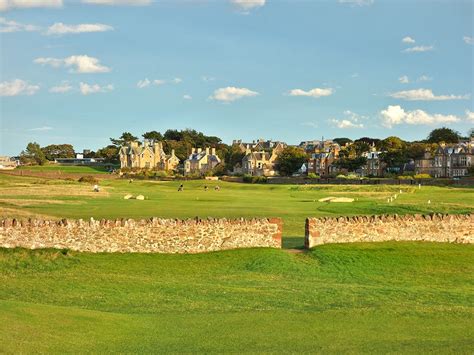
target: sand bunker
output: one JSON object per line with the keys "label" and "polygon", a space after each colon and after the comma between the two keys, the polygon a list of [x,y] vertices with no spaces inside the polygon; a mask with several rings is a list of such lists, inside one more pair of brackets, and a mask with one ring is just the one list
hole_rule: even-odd
{"label": "sand bunker", "polygon": [[334,202],[339,203],[344,202],[348,203],[349,202],[353,202],[354,200],[354,198],[340,197],[327,197],[317,200],[320,202]]}

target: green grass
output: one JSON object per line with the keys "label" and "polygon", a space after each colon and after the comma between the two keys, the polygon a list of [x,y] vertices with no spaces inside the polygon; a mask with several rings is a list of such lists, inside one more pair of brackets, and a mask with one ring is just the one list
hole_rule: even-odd
{"label": "green grass", "polygon": [[[444,187],[435,187],[423,186],[419,191],[417,187],[405,186],[375,185],[354,186],[334,185],[260,185],[204,181],[204,180],[184,182],[185,189],[182,193],[177,191],[180,182],[135,181],[131,184],[126,180],[101,180],[102,193],[90,195],[91,188],[87,185],[57,180],[44,181],[33,178],[15,177],[0,174],[0,207],[12,209],[23,213],[31,213],[63,218],[133,218],[164,217],[168,218],[219,217],[233,218],[242,217],[283,217],[285,242],[292,246],[302,243],[305,218],[309,216],[333,216],[378,214],[448,213],[468,213],[474,211],[474,188]],[[356,199],[353,203],[324,203],[317,200],[329,196],[352,197]],[[134,195],[143,194],[148,200],[124,200],[123,196],[129,193]],[[14,202],[22,199],[36,199],[36,203],[27,203],[17,207]],[[398,198],[392,203],[387,203],[387,198],[399,193]],[[215,185],[220,185],[221,191],[213,191]],[[73,195],[78,192],[90,193],[86,195]],[[51,203],[51,194],[54,194],[55,203]],[[12,187],[22,186],[12,193]],[[209,191],[204,191],[205,184],[209,186]],[[401,188],[403,193],[399,194]]]}
{"label": "green grass", "polygon": [[[48,250],[0,250],[0,352],[12,353],[39,352],[132,352],[273,353],[277,352],[318,353],[473,353],[474,246],[428,243],[360,243],[340,245],[324,245],[305,253],[296,254],[274,249],[249,249],[195,255],[95,254]],[[284,221],[284,247],[301,247],[305,217],[397,213],[465,213],[474,211],[474,188],[389,186],[315,186],[259,185],[198,181],[185,182],[185,191],[177,192],[179,182],[102,180],[100,193],[93,193],[90,185],[69,181],[0,175],[0,215],[23,218],[39,215],[43,218],[142,218],[154,216],[176,218],[199,217],[281,217]],[[354,197],[354,203],[319,203],[318,199],[331,196]],[[146,201],[123,200],[126,193],[146,195]],[[399,197],[390,205],[386,199],[397,193]],[[212,190],[217,183],[221,191]]]}
{"label": "green grass", "polygon": [[26,352],[219,352],[257,352],[338,353],[342,352],[399,353],[472,353],[474,345],[473,298],[474,275],[473,246],[427,243],[361,243],[322,246],[303,254],[291,254],[282,250],[252,249],[193,255],[98,254],[52,251],[0,250],[0,351],[9,353]]}
{"label": "green grass", "polygon": [[97,174],[103,174],[108,173],[108,168],[101,166],[76,166],[53,164],[38,166],[19,166],[16,170],[27,170],[37,172],[51,172],[74,173],[79,173],[88,174],[92,173]]}

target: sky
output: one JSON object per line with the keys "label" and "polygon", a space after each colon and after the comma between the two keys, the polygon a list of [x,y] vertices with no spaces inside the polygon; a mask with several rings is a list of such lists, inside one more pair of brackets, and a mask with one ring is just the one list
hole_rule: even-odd
{"label": "sky", "polygon": [[191,128],[220,137],[228,144],[234,139],[253,140],[261,138],[285,141],[291,145],[306,140],[340,137],[356,138],[366,136],[382,138],[395,135],[407,140],[424,139],[432,129],[446,126],[465,134],[474,126],[473,99],[474,1],[378,0],[167,0],[0,0],[0,155],[17,155],[32,140],[41,145],[71,143],[76,150],[100,148],[109,144],[109,139],[127,131],[139,136],[146,131]]}

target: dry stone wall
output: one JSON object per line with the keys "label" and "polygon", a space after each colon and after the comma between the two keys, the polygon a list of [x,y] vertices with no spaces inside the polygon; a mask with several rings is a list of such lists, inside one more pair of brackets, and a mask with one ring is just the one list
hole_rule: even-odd
{"label": "dry stone wall", "polygon": [[145,220],[92,220],[88,221],[80,220],[68,220],[64,219],[60,221],[36,220],[24,220],[6,219],[0,221],[0,247],[10,248],[21,247],[30,249],[47,248],[69,249],[78,251],[97,252],[129,252],[152,253],[197,253],[239,248],[262,247],[281,248],[282,224],[281,219],[226,220],[228,219],[182,220],[153,218]]}
{"label": "dry stone wall", "polygon": [[430,215],[400,215],[364,216],[331,218],[308,218],[306,222],[305,245],[307,249],[319,245],[333,243],[400,241],[420,241],[462,243],[474,243],[474,214],[462,215],[452,215],[434,214]]}

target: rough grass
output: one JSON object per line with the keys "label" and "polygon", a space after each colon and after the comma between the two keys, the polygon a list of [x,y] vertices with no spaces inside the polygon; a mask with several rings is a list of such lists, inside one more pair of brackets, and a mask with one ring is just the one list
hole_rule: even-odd
{"label": "rough grass", "polygon": [[100,166],[95,167],[93,166],[74,166],[54,164],[47,164],[49,165],[37,166],[20,166],[15,169],[20,170],[26,170],[36,172],[46,172],[69,173],[81,173],[86,174],[90,173],[99,174],[97,173],[103,174],[108,173],[108,168]]}
{"label": "rough grass", "polygon": [[48,250],[37,251],[13,250],[0,250],[0,324],[1,352],[164,352],[247,353],[296,352],[316,353],[364,352],[373,353],[472,353],[473,346],[473,246],[426,243],[388,243],[362,244],[325,245],[303,254],[290,254],[282,250],[260,249],[239,250],[196,255],[93,254]]}

